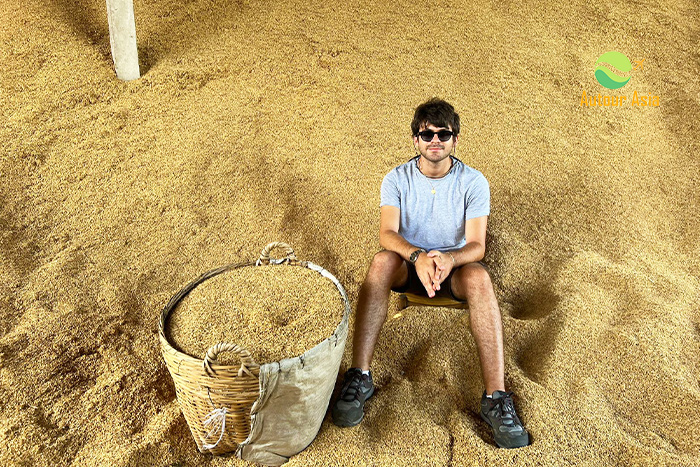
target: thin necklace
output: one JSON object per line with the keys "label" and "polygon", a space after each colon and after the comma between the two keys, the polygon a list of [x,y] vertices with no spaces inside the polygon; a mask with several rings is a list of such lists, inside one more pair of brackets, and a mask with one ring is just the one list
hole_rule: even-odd
{"label": "thin necklace", "polygon": [[[427,175],[423,174],[427,180],[431,187],[431,193],[435,196],[436,192],[435,188]],[[453,160],[451,158],[451,162],[450,167],[447,172],[440,177],[435,177],[437,178],[441,178],[445,176],[451,169],[453,164]],[[420,165],[420,157],[417,162],[417,166],[420,172],[422,173]]]}

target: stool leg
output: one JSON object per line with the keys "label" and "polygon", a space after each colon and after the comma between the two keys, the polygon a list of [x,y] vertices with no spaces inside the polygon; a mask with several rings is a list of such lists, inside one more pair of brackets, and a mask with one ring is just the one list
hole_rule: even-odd
{"label": "stool leg", "polygon": [[399,310],[401,310],[405,309],[408,305],[408,301],[407,297],[403,294],[402,293],[399,297]]}

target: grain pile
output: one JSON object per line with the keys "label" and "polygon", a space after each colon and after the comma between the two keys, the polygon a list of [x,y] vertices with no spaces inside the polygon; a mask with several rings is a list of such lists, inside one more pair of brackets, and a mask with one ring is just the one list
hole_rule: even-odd
{"label": "grain pile", "polygon": [[[167,338],[180,350],[195,357],[203,358],[208,348],[220,342],[237,344],[249,351],[256,362],[262,364],[300,355],[330,336],[339,324],[345,308],[340,294],[334,283],[316,272],[302,266],[273,265],[269,266],[246,266],[223,273],[206,280],[190,292],[171,312],[166,331]],[[223,352],[220,362],[224,361],[227,354]]]}
{"label": "grain pile", "polygon": [[[372,255],[378,251],[380,183],[385,174],[414,155],[409,128],[414,107],[433,95],[449,100],[462,115],[462,131],[456,156],[488,178],[492,196],[486,255],[503,315],[506,379],[535,444],[516,451],[498,450],[477,411],[483,386],[467,313],[433,308],[398,311],[394,297],[372,362],[378,388],[359,427],[342,430],[325,421],[314,444],[290,461],[290,466],[367,465],[696,466],[700,443],[694,434],[700,411],[700,82],[698,2],[683,0],[597,0],[498,2],[455,0],[449,2],[286,0],[146,0],[134,2],[143,78],[126,84],[113,78],[105,0],[0,0],[0,464],[43,466],[242,466],[236,459],[211,459],[198,453],[176,401],[173,384],[161,356],[156,327],[159,312],[184,283],[215,266],[258,255],[260,245],[282,240],[336,276],[347,290],[353,310]],[[604,90],[595,79],[596,58],[613,49],[643,63],[621,90]],[[659,95],[660,107],[581,107],[582,91],[590,95]],[[350,364],[350,344],[341,371]]]}

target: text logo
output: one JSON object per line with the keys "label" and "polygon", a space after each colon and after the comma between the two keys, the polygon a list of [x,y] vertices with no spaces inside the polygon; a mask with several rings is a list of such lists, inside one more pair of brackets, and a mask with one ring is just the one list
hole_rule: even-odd
{"label": "text logo", "polygon": [[[615,51],[609,51],[601,55],[596,62],[595,77],[599,84],[608,89],[613,90],[619,89],[626,85],[631,79],[631,73],[638,73],[644,70],[644,59],[634,61],[635,67],[625,54]],[[613,93],[606,95],[600,92],[589,94],[583,89],[580,101],[580,107],[660,107],[660,96],[649,90],[628,89],[632,93],[625,95]],[[644,86],[644,80],[638,80],[637,87]]]}
{"label": "text logo", "polygon": [[611,66],[624,73],[629,73],[632,69],[632,65],[627,56],[619,52],[611,51],[603,54],[597,59],[596,63],[595,76],[598,82],[603,86],[609,89],[619,89],[629,82],[631,76],[623,76],[610,69],[606,64]]}

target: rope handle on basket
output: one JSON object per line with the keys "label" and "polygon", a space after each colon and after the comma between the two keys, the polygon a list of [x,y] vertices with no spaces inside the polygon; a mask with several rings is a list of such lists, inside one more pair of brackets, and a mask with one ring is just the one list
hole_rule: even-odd
{"label": "rope handle on basket", "polygon": [[226,343],[219,343],[209,348],[203,360],[203,368],[208,376],[213,377],[216,375],[216,371],[211,366],[212,363],[217,363],[217,358],[219,353],[229,351],[237,353],[241,361],[241,366],[238,372],[238,376],[240,377],[246,374],[252,377],[256,376],[249,370],[252,368],[259,368],[259,366],[253,359],[249,352],[244,348],[237,345]]}
{"label": "rope handle on basket", "polygon": [[265,246],[262,251],[260,257],[256,263],[256,265],[265,264],[263,265],[268,265],[271,263],[270,254],[271,251],[276,248],[284,248],[286,255],[282,260],[282,262],[288,262],[291,264],[297,264],[299,261],[294,252],[293,248],[289,244],[282,242],[273,242]]}

